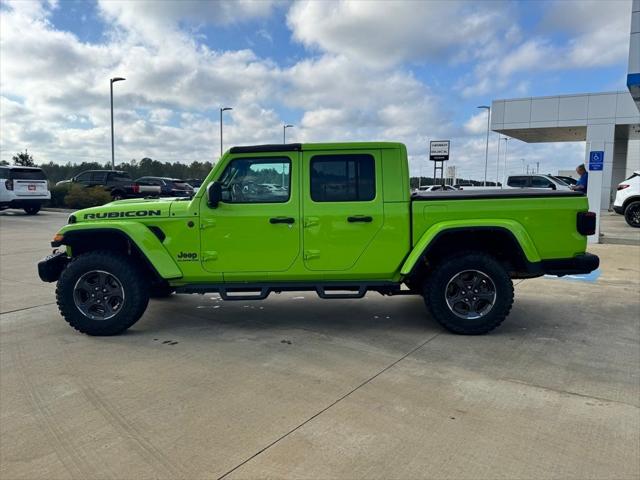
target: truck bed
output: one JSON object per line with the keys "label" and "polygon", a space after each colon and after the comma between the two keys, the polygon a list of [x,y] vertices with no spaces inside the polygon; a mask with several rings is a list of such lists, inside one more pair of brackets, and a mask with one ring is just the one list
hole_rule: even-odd
{"label": "truck bed", "polygon": [[[429,192],[414,194],[411,199],[412,243],[413,247],[428,230],[433,234],[444,228],[473,227],[484,228],[483,225],[499,225],[508,224],[513,229],[525,232],[532,247],[541,259],[550,259],[566,257],[568,252],[584,252],[587,239],[576,230],[576,213],[589,210],[587,196],[580,192],[533,189],[497,189],[492,190]],[[473,235],[469,234],[467,248],[474,249]]]}
{"label": "truck bed", "polygon": [[581,192],[575,191],[562,191],[546,189],[509,189],[465,190],[453,191],[417,192],[411,195],[411,201],[448,200],[494,199],[533,198],[562,197],[581,197],[585,195]]}

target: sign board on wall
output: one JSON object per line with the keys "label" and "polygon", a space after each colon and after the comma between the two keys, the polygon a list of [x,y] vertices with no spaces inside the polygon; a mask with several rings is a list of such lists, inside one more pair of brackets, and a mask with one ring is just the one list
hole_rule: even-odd
{"label": "sign board on wall", "polygon": [[589,157],[589,165],[588,167],[589,171],[602,171],[603,169],[604,155],[604,151],[591,151]]}
{"label": "sign board on wall", "polygon": [[429,160],[434,161],[445,161],[449,160],[450,140],[444,141],[430,141],[430,149]]}

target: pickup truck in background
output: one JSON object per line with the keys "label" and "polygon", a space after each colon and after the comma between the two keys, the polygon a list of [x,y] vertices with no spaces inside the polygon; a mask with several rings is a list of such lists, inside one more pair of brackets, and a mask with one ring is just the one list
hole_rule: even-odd
{"label": "pickup truck in background", "polygon": [[147,196],[160,195],[160,186],[148,185],[141,185],[135,182],[127,172],[122,171],[100,170],[88,170],[82,172],[71,179],[58,182],[56,186],[65,184],[74,183],[87,187],[100,186],[104,186],[106,190],[110,192],[113,200],[120,200],[130,198],[139,198]]}
{"label": "pickup truck in background", "polygon": [[[141,317],[151,296],[215,292],[225,300],[259,300],[284,291],[315,291],[322,299],[361,299],[369,291],[387,295],[421,295],[432,317],[446,329],[459,334],[485,334],[501,324],[510,311],[514,297],[513,280],[540,276],[589,273],[598,267],[599,257],[585,252],[587,236],[595,233],[595,214],[588,211],[587,198],[579,192],[536,189],[449,191],[410,194],[408,154],[403,143],[372,143],[292,144],[233,147],[222,156],[193,198],[128,200],[77,211],[53,238],[52,247],[66,247],[38,263],[41,280],[57,283],[56,295],[60,313],[73,328],[91,335],[112,335],[125,331]],[[282,189],[260,188],[265,185],[277,185]]]}

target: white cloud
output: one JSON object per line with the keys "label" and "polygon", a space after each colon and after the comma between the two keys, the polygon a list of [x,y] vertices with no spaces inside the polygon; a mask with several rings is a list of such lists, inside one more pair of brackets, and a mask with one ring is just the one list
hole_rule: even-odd
{"label": "white cloud", "polygon": [[241,22],[249,19],[266,16],[270,14],[276,2],[272,0],[222,0],[210,1],[192,0],[170,1],[142,0],[126,1],[99,0],[99,7],[106,20],[116,22],[125,29],[139,38],[152,43],[162,43],[172,33],[179,31],[180,23],[186,23],[197,30],[199,26],[206,24],[218,25]]}
{"label": "white cloud", "polygon": [[462,47],[473,55],[479,54],[487,42],[491,41],[494,31],[509,22],[504,12],[509,10],[487,9],[483,3],[463,1],[415,1],[379,2],[368,0],[346,0],[341,2],[331,1],[303,1],[295,3],[290,10],[287,19],[295,39],[312,48],[317,47],[326,52],[347,56],[352,60],[375,66],[389,66],[406,60],[413,61],[436,60],[447,61],[447,54],[451,54],[455,48]]}

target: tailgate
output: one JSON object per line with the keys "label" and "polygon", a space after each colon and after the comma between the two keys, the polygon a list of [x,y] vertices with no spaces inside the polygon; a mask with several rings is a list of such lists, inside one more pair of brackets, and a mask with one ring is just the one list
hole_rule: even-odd
{"label": "tailgate", "polygon": [[162,191],[160,186],[136,184],[138,189],[139,194],[140,193],[151,194],[158,194]]}
{"label": "tailgate", "polygon": [[17,196],[47,196],[48,192],[48,186],[46,180],[36,180],[16,179],[13,180],[14,186],[14,190]]}

